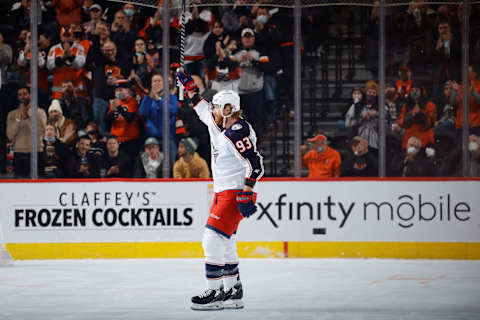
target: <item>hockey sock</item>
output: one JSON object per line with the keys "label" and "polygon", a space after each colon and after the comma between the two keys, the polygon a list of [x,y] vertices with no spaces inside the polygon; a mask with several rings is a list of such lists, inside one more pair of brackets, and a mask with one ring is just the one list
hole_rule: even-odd
{"label": "hockey sock", "polygon": [[222,279],[224,271],[224,265],[220,265],[216,264],[207,263],[205,264],[206,270],[207,288],[216,290],[220,288],[222,284]]}
{"label": "hockey sock", "polygon": [[234,264],[227,263],[224,267],[224,271],[223,273],[224,277],[223,281],[224,283],[225,289],[231,288],[237,283],[237,279],[239,279],[239,272],[238,263],[234,263]]}

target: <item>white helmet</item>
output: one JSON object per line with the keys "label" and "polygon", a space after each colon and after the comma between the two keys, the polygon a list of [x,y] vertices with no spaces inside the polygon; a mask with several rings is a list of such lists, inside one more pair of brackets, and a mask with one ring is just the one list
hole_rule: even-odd
{"label": "white helmet", "polygon": [[213,106],[218,105],[223,116],[223,111],[224,107],[228,104],[231,105],[232,109],[231,113],[239,112],[240,108],[240,97],[235,91],[227,89],[221,91],[217,93],[213,96],[212,102]]}
{"label": "white helmet", "polygon": [[[212,104],[219,107],[221,115],[223,116],[223,126],[225,127],[226,122],[227,118],[232,116],[236,112],[240,111],[240,98],[238,94],[234,91],[229,89],[226,89],[219,92],[214,95],[212,100]],[[231,112],[227,115],[223,115],[223,111],[226,105],[230,105],[232,107]]]}

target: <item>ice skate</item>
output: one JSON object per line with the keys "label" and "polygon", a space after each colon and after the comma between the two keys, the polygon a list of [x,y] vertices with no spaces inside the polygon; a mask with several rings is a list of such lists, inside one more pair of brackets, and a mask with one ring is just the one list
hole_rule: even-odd
{"label": "ice skate", "polygon": [[238,283],[234,285],[234,287],[229,289],[225,291],[223,305],[224,309],[240,309],[244,307],[243,301],[241,300],[243,297],[243,292],[242,285],[239,281]]}
{"label": "ice skate", "polygon": [[216,290],[211,289],[207,289],[206,291],[199,295],[191,298],[192,303],[191,310],[222,310],[223,308],[224,293],[223,288],[220,288]]}

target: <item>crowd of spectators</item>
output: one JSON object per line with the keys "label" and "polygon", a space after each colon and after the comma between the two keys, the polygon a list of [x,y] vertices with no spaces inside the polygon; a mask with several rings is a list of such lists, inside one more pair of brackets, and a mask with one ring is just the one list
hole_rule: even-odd
{"label": "crowd of spectators", "polygon": [[[171,9],[169,22],[163,21],[162,10],[102,0],[55,0],[40,2],[38,49],[38,158],[40,177],[129,177],[152,178],[162,176],[163,112],[163,93],[169,92],[169,122],[170,177],[184,178],[209,176],[210,150],[208,131],[193,110],[192,101],[180,99],[174,75],[179,61],[180,11]],[[314,169],[309,176],[376,176],[378,171],[379,125],[378,95],[386,94],[385,119],[388,141],[388,176],[458,175],[458,153],[450,152],[449,157],[442,157],[445,149],[457,147],[462,122],[461,43],[458,6],[420,4],[413,2],[408,6],[390,7],[387,18],[387,74],[390,81],[382,94],[377,83],[378,35],[377,7],[372,7],[365,36],[366,42],[363,61],[372,74],[372,79],[362,86],[354,89],[338,131],[348,136],[347,142],[338,148],[322,134],[310,139],[312,150],[303,145],[304,165]],[[234,89],[240,94],[244,114],[255,130],[261,144],[265,132],[278,126],[277,107],[279,98],[293,98],[293,14],[291,10],[262,4],[247,6],[237,0],[230,6],[202,6],[202,0],[187,0],[185,51],[185,70],[193,76],[202,96],[209,99],[220,89]],[[16,177],[29,177],[31,144],[30,134],[31,102],[30,73],[31,47],[29,0],[7,0],[0,3],[0,9],[6,13],[0,20],[0,174],[12,171]],[[480,73],[478,61],[471,58],[469,87],[470,97],[469,118],[472,160],[478,161],[478,136],[480,132]],[[302,46],[305,51],[318,49],[327,36],[326,8],[312,8],[303,12],[302,27],[305,31]],[[169,78],[164,80],[162,66],[163,30],[166,26],[170,32],[169,53],[170,57]],[[471,38],[472,58],[476,55],[480,43],[477,38]],[[7,154],[13,155],[12,169],[7,166]],[[329,166],[318,166],[319,159]],[[472,9],[471,20],[478,13]]]}
{"label": "crowd of spectators", "polygon": [[[208,166],[211,156],[208,131],[193,110],[189,99],[179,99],[175,76],[179,61],[180,14],[179,10],[169,10],[170,18],[168,22],[163,21],[161,2],[158,9],[98,0],[55,0],[39,2],[38,51],[38,139],[38,163],[40,176],[56,178],[71,177],[162,177],[163,152],[163,92],[169,90],[169,125],[170,175],[177,178],[210,176]],[[281,73],[282,56],[292,56],[292,19],[288,10],[256,6],[205,7],[200,0],[188,0],[185,24],[185,70],[194,77],[202,96],[210,100],[218,90],[230,88],[239,92],[246,115],[261,139],[265,127],[275,123],[277,83]],[[30,0],[7,0],[0,3],[0,9],[6,13],[0,20],[0,79],[2,107],[0,135],[0,174],[12,171],[15,177],[28,177],[30,173],[30,132],[31,106],[30,64],[31,59]],[[169,52],[170,58],[169,79],[163,79],[162,60],[163,44],[162,39],[165,26],[169,28],[170,35]],[[11,167],[6,161],[13,157]]]}
{"label": "crowd of spectators", "polygon": [[[386,176],[462,176],[462,144],[463,112],[462,68],[461,5],[430,4],[426,2],[412,1],[406,6],[393,6],[388,8],[386,19],[386,65],[385,106],[378,106],[379,87],[375,80],[378,75],[378,6],[371,9],[367,29],[365,49],[362,56],[364,64],[373,77],[362,86],[352,90],[350,103],[345,107],[344,118],[337,123],[337,134],[348,139],[332,139],[332,146],[337,146],[342,156],[342,176],[377,176],[379,125],[379,107],[384,108],[386,140]],[[475,148],[480,131],[480,42],[478,36],[480,21],[476,18],[480,13],[478,6],[471,6],[469,12],[471,24],[470,41],[470,63],[468,70],[469,111],[468,120],[471,144],[469,149],[472,162],[471,173],[477,176],[478,159],[475,155]],[[355,146],[366,144],[368,148],[362,157]],[[362,163],[373,170],[359,169],[358,160]]]}

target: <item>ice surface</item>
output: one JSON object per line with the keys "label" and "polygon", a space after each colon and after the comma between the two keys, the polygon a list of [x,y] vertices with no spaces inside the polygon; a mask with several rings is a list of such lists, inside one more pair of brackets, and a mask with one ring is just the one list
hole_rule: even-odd
{"label": "ice surface", "polygon": [[138,259],[134,260],[72,260],[50,261],[17,261],[14,266],[0,269],[0,319],[66,320],[71,319],[140,319],[273,319],[277,320],[296,319],[333,319],[337,320],[366,319],[399,320],[480,319],[480,261],[343,259],[242,259],[240,265],[241,275],[245,293],[243,310],[197,311],[190,310],[190,297],[199,293],[204,289],[204,267],[202,259]]}

